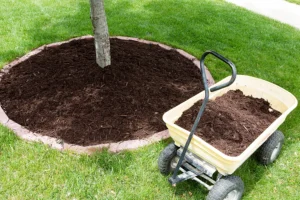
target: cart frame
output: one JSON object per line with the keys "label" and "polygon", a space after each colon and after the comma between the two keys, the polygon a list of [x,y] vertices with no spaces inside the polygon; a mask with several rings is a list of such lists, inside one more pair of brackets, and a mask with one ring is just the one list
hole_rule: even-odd
{"label": "cart frame", "polygon": [[[232,183],[237,190],[233,190],[227,194],[226,198],[240,199],[243,191],[243,183],[239,177],[230,175],[240,166],[258,149],[271,149],[272,152],[261,151],[264,157],[268,153],[269,160],[260,162],[263,164],[271,164],[278,156],[283,143],[284,137],[282,133],[276,130],[284,121],[287,116],[298,104],[297,100],[292,94],[280,87],[272,83],[253,77],[242,75],[238,75],[234,64],[223,56],[213,51],[206,51],[202,56],[200,60],[200,68],[205,90],[197,95],[182,103],[164,114],[163,118],[169,130],[170,135],[176,144],[166,148],[161,154],[159,161],[159,167],[168,164],[173,173],[168,181],[174,186],[178,183],[189,179],[193,179],[203,185],[209,190],[220,185],[219,181],[229,185]],[[259,98],[263,98],[270,102],[273,108],[282,112],[282,115],[278,118],[239,156],[233,157],[226,155],[203,140],[194,134],[204,112],[207,103],[209,99],[214,99],[230,90],[235,90],[238,89],[242,90],[244,94]],[[204,63],[205,57],[211,54],[230,66],[232,72],[231,76],[224,79],[209,88],[206,81],[206,76]],[[184,111],[188,109],[203,98],[203,102],[190,132],[175,124],[175,121],[181,116]],[[168,158],[167,162],[162,162],[164,158]],[[216,198],[215,194],[211,194],[213,195],[212,199]],[[179,171],[183,172],[178,175]],[[165,166],[163,168],[168,169]]]}

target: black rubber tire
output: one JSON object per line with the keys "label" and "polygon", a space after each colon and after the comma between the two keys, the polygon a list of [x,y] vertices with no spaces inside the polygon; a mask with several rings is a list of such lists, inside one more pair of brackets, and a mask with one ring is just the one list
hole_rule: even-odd
{"label": "black rubber tire", "polygon": [[208,194],[206,198],[206,200],[224,200],[230,192],[236,190],[237,192],[235,197],[234,200],[240,200],[242,197],[244,190],[244,184],[240,177],[231,175],[223,177],[219,180],[218,180]]}
{"label": "black rubber tire", "polygon": [[[256,154],[257,159],[259,163],[260,163],[263,165],[268,165],[274,162],[280,153],[282,146],[284,142],[284,136],[282,132],[277,130],[276,130],[258,150]],[[274,151],[274,155],[272,157],[272,155]]]}
{"label": "black rubber tire", "polygon": [[171,143],[161,152],[159,157],[158,160],[158,167],[161,173],[161,174],[165,175],[169,175],[171,171],[171,163],[172,159],[176,156],[178,148],[174,143]]}

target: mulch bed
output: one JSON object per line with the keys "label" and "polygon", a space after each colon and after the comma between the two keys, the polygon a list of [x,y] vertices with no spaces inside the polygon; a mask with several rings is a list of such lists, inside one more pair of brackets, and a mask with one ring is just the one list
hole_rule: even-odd
{"label": "mulch bed", "polygon": [[166,129],[162,116],[164,112],[193,96],[203,90],[199,69],[189,60],[174,50],[167,50],[155,45],[141,43],[134,41],[128,41],[116,39],[111,39],[112,65],[103,69],[97,66],[95,59],[94,40],[77,40],[55,47],[48,48],[12,68],[9,73],[4,75],[0,83],[0,103],[9,118],[24,126],[30,130],[41,134],[59,138],[66,142],[85,146],[147,137],[155,133]]}
{"label": "mulch bed", "polygon": [[[199,124],[195,134],[205,141],[229,156],[238,156],[274,121],[281,115],[281,113],[271,108],[269,103],[263,99],[255,98],[243,95],[242,91],[238,90],[234,91],[231,90],[220,97],[218,97],[213,101],[209,101]],[[202,104],[202,101],[199,101],[188,110],[183,113],[176,123],[178,125],[190,131],[197,115]]]}

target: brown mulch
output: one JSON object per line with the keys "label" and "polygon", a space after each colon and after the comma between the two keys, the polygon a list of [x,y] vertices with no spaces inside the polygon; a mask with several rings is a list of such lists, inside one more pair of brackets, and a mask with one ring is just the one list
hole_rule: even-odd
{"label": "brown mulch", "polygon": [[111,39],[112,65],[103,69],[97,66],[95,59],[95,53],[93,40],[77,40],[60,46],[47,49],[12,68],[9,73],[4,75],[0,83],[0,104],[7,114],[9,118],[26,127],[30,130],[41,134],[59,138],[66,142],[85,146],[89,145],[148,137],[155,133],[166,129],[165,125],[162,120],[163,113],[203,90],[199,69],[189,60],[174,50],[166,50],[156,45],[146,44],[133,41],[127,41],[116,39]]}
{"label": "brown mulch", "polygon": [[[281,115],[281,113],[271,108],[269,103],[263,99],[255,98],[249,96],[245,96],[240,90],[232,91],[232,90],[219,97],[218,97],[213,101],[209,101],[199,124],[195,134],[210,144],[224,153],[231,156],[237,156],[243,152],[272,122]],[[182,117],[179,118],[176,124],[190,131],[202,104],[201,100],[188,110],[183,113]]]}

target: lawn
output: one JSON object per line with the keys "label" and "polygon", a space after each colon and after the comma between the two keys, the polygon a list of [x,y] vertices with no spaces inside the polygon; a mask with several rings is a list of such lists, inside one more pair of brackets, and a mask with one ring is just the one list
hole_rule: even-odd
{"label": "lawn", "polygon": [[[300,43],[300,31],[288,26],[250,12],[220,0],[205,0],[201,1],[193,0],[106,0],[105,4],[109,26],[110,35],[119,35],[136,37],[161,42],[184,50],[198,57],[206,50],[211,49],[223,54],[235,63],[239,74],[245,74],[261,78],[277,84],[293,93],[300,100],[300,80],[298,75],[300,59],[299,55]],[[147,199],[203,199],[208,191],[195,182],[190,181],[180,184],[175,188],[168,183],[167,178],[161,175],[157,168],[157,159],[160,152],[171,140],[160,142],[135,151],[112,154],[105,151],[91,156],[73,154],[66,152],[59,152],[39,143],[30,143],[20,140],[7,128],[0,125],[0,199]],[[10,61],[42,45],[92,33],[92,28],[89,16],[89,3],[85,0],[22,0],[18,1],[8,0],[1,3],[0,22],[0,63],[1,67]],[[278,159],[273,165],[266,167],[257,164],[254,158],[248,159],[236,173],[242,178],[245,184],[245,190],[244,199],[252,200],[287,199],[300,199],[300,122],[300,112],[297,107],[280,128],[286,136],[285,144]],[[207,65],[217,81],[231,73],[229,69],[214,59],[208,59]]]}
{"label": "lawn", "polygon": [[300,5],[300,0],[286,0],[289,2],[294,3]]}

